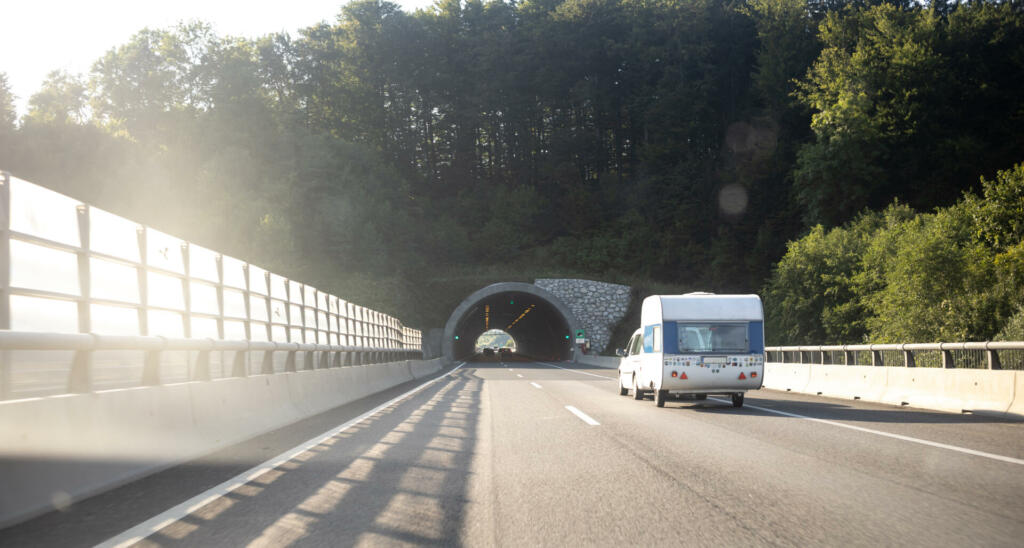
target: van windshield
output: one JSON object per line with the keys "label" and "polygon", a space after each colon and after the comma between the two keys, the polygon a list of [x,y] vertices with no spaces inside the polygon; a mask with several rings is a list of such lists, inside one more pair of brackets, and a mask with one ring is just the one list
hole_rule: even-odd
{"label": "van windshield", "polygon": [[748,352],[747,325],[742,323],[702,323],[678,322],[678,352]]}

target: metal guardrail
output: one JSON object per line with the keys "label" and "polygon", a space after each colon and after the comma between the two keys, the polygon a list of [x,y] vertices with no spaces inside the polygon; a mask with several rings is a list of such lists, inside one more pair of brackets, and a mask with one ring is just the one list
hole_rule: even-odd
{"label": "metal guardrail", "polygon": [[[20,396],[15,376],[14,351],[21,363],[40,360],[20,351],[73,351],[66,389],[75,393],[92,389],[94,355],[108,351],[145,351],[142,384],[160,384],[160,355],[173,351],[194,352],[184,363],[188,379],[209,378],[210,352],[235,352],[227,376],[297,370],[296,353],[305,352],[303,368],[371,363],[390,358],[421,355],[422,332],[404,326],[399,320],[242,261],[190,243],[88,205],[67,196],[0,172],[0,400]],[[257,369],[253,360],[240,358],[254,352],[265,352]],[[48,360],[53,372],[64,366],[57,360]],[[275,353],[287,353],[283,364],[274,357]]]}
{"label": "metal guardrail", "polygon": [[[373,348],[303,343],[288,343],[264,341],[168,338],[157,336],[109,336],[90,334],[37,333],[0,331],[0,352],[8,355],[13,351],[69,351],[73,353],[66,371],[66,393],[90,392],[95,388],[92,377],[91,357],[95,351],[140,351],[144,353],[143,366],[136,382],[128,382],[129,386],[150,386],[163,384],[161,372],[164,352],[189,352],[187,378],[174,380],[202,381],[230,377],[243,377],[253,374],[272,374],[278,372],[274,357],[276,352],[286,353],[283,372],[291,372],[390,362],[421,357],[421,351],[386,348]],[[221,375],[214,376],[211,371],[211,359],[214,353],[221,353],[220,361],[231,365]],[[259,353],[259,370],[252,370],[253,355]]]}
{"label": "metal guardrail", "polygon": [[780,346],[766,347],[767,362],[831,365],[860,365],[883,366],[959,368],[996,370],[1005,369],[1024,370],[1024,342],[1013,342],[992,341],[986,342],[936,343],[878,344],[803,346]]}

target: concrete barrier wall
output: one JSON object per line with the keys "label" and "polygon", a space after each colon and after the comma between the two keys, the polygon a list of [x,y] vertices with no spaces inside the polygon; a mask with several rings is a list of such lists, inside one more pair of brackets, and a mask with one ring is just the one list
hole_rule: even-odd
{"label": "concrete barrier wall", "polygon": [[803,364],[792,364],[766,363],[763,384],[763,388],[785,391],[804,392],[810,380],[810,366]]}
{"label": "concrete barrier wall", "polygon": [[1024,371],[883,367],[766,363],[764,388],[875,402],[960,413],[965,412],[1002,416],[1017,419],[1024,419]]}
{"label": "concrete barrier wall", "polygon": [[0,402],[0,522],[0,528],[174,465],[412,380],[428,376],[442,369],[442,359],[434,359],[276,374]]}
{"label": "concrete barrier wall", "polygon": [[613,369],[617,369],[619,364],[620,358],[618,357],[594,356],[584,355],[579,355],[576,360],[577,363],[603,368]]}

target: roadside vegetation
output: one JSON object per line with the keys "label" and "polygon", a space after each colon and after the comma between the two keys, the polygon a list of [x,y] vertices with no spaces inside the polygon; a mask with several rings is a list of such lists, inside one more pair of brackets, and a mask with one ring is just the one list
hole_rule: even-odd
{"label": "roadside vegetation", "polygon": [[765,293],[771,344],[1007,337],[1022,325],[1019,163],[1024,161],[1024,4],[1018,1],[740,0],[527,0],[520,2],[439,0],[432,9],[408,14],[388,2],[357,0],[342,5],[336,21],[311,25],[296,35],[221,36],[200,21],[140,32],[108,52],[84,75],[53,72],[18,118],[6,80],[0,71],[0,169],[402,318],[414,327],[442,326],[453,303],[488,282],[549,276],[590,278],[645,287]]}
{"label": "roadside vegetation", "polygon": [[796,344],[879,342],[919,342],[981,340],[1023,340],[1024,296],[1024,163],[1000,173],[992,180],[983,180],[981,194],[967,193],[956,204],[921,214],[898,202],[881,211],[866,211],[842,226],[830,229],[817,225],[807,235],[789,244],[787,252],[775,269],[765,291],[768,331],[775,340]]}

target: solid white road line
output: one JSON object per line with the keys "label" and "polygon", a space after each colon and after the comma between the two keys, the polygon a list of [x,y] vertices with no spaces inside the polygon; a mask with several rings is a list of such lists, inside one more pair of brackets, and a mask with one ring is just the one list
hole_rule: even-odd
{"label": "solid white road line", "polygon": [[542,387],[542,386],[534,382],[529,383],[536,388],[541,389]]}
{"label": "solid white road line", "polygon": [[594,374],[582,371],[566,368],[555,365],[545,362],[535,362],[547,366],[556,368],[572,372],[579,374],[587,375],[613,381],[617,379],[601,375]]}
{"label": "solid white road line", "polygon": [[592,426],[596,426],[600,425],[600,423],[573,406],[568,405],[564,407],[583,421],[588,424]]}
{"label": "solid white road line", "polygon": [[[1019,459],[937,442],[851,425],[829,420],[811,417],[793,413],[757,406],[746,404],[745,407],[785,416],[802,419],[877,435],[938,448],[1020,465],[1024,465],[1024,459]],[[708,399],[730,404],[732,401],[714,398]]]}
{"label": "solid white road line", "polygon": [[450,371],[415,388],[339,426],[301,444],[232,478],[189,499],[97,545],[104,548],[128,546],[136,543],[172,523],[181,519],[216,499],[227,494],[255,478],[334,436],[348,429],[384,409],[401,401],[450,375],[465,365],[464,361]]}

